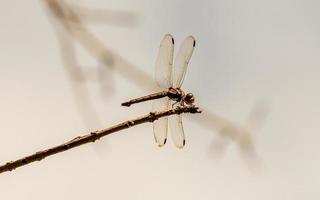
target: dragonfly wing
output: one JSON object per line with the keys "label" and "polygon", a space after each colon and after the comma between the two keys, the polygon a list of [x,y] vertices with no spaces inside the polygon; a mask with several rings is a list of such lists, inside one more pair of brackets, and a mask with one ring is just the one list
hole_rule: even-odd
{"label": "dragonfly wing", "polygon": [[[168,117],[163,117],[153,122],[153,128],[154,136],[156,144],[160,147],[164,145],[165,144],[167,140],[168,124]],[[153,101],[153,111],[158,112],[167,110],[169,105],[169,98],[167,97],[165,97],[158,100]]]}
{"label": "dragonfly wing", "polygon": [[188,64],[191,58],[195,45],[195,38],[192,36],[188,36],[182,43],[179,50],[175,60],[174,66],[173,77],[173,87],[176,88],[180,88],[183,82],[187,69]]}
{"label": "dragonfly wing", "polygon": [[175,145],[179,148],[183,148],[185,145],[185,139],[183,126],[182,121],[182,115],[172,115],[174,116],[170,116],[170,128],[171,136]]}
{"label": "dragonfly wing", "polygon": [[155,79],[158,86],[162,88],[168,88],[172,86],[172,67],[173,61],[174,45],[174,41],[173,37],[169,34],[166,34],[162,40],[160,46],[155,66]]}

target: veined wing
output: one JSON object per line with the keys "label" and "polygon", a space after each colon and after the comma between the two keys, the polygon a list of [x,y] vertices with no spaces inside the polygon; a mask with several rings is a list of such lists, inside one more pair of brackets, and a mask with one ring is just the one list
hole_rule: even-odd
{"label": "veined wing", "polygon": [[174,115],[170,116],[170,131],[172,139],[177,148],[183,148],[185,145],[185,139],[183,126],[182,121],[182,115]]}
{"label": "veined wing", "polygon": [[180,88],[184,80],[185,75],[187,70],[187,67],[192,55],[195,45],[195,38],[192,36],[188,36],[182,43],[179,50],[177,55],[175,59],[173,74],[173,85],[171,85],[175,88]]}
{"label": "veined wing", "polygon": [[[167,141],[168,123],[168,117],[164,117],[158,119],[153,122],[153,129],[155,141],[159,147],[163,146],[166,142]],[[153,101],[153,111],[158,112],[167,110],[169,105],[169,99],[168,97],[164,97]]]}
{"label": "veined wing", "polygon": [[158,56],[156,60],[155,69],[155,80],[158,86],[162,88],[168,88],[172,86],[172,69],[173,59],[174,45],[174,41],[173,37],[169,34],[166,34],[162,40],[160,46]]}

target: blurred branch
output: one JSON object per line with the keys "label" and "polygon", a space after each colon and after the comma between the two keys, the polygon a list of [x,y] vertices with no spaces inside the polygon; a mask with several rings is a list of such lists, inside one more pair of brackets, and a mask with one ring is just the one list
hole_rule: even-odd
{"label": "blurred branch", "polygon": [[72,93],[74,97],[76,107],[78,112],[87,128],[91,129],[93,127],[100,126],[101,124],[100,120],[92,102],[89,91],[85,82],[87,77],[82,68],[77,60],[76,54],[75,43],[68,38],[60,32],[59,31],[58,36],[61,46],[61,52],[62,60],[64,64],[65,71],[69,78],[72,89]]}
{"label": "blurred branch", "polygon": [[220,127],[218,129],[219,136],[212,142],[210,149],[210,154],[216,155],[223,154],[230,141],[233,141],[238,147],[242,156],[249,165],[253,165],[257,166],[259,162],[259,158],[256,152],[254,142],[253,132],[257,132],[261,128],[266,117],[268,113],[269,107],[265,102],[258,102],[253,108],[249,114],[247,121],[242,126],[238,126],[234,123],[230,122],[225,119],[219,118],[220,123]]}
{"label": "blurred branch", "polygon": [[121,26],[129,27],[131,26],[135,26],[139,25],[140,21],[141,21],[139,15],[138,17],[137,13],[124,11],[118,11],[93,8],[88,9],[88,8],[82,6],[74,5],[73,7],[75,11],[82,20],[83,21],[87,23],[93,24],[97,24],[108,23],[108,25]]}
{"label": "blurred branch", "polygon": [[[85,83],[88,79],[87,73],[84,72],[84,68],[78,60],[77,55],[74,38],[74,34],[78,29],[74,26],[78,23],[80,23],[80,18],[75,15],[76,11],[74,10],[78,10],[84,13],[90,12],[90,9],[86,9],[81,7],[76,7],[73,5],[67,4],[66,1],[58,0],[46,0],[44,1],[49,9],[49,11],[54,20],[54,25],[60,45],[60,49],[62,60],[64,64],[64,68],[69,78],[72,88],[72,93],[74,96],[75,104],[84,124],[85,124],[87,128],[91,128],[96,126],[100,126],[100,120],[95,109],[90,97],[89,91]],[[101,90],[112,88],[111,77],[107,67],[103,64],[99,63],[99,72],[97,72],[100,83]],[[116,11],[112,12],[110,10],[109,16],[114,13],[118,13]],[[103,80],[107,75],[109,80]],[[102,15],[102,11],[100,11],[100,15]],[[94,13],[91,13],[90,16]],[[110,69],[113,67],[109,67]]]}
{"label": "blurred branch", "polygon": [[93,56],[98,62],[103,64],[108,67],[113,66],[114,71],[117,71],[118,73],[137,85],[142,88],[152,89],[155,84],[152,78],[148,74],[141,70],[136,66],[133,65],[121,56],[110,49],[105,45],[91,32],[89,30],[82,21],[80,16],[69,6],[60,0],[45,0],[51,13],[58,22],[61,28],[67,33],[75,40],[79,42],[89,54]]}
{"label": "blurred branch", "polygon": [[57,146],[37,152],[33,154],[17,160],[9,162],[1,166],[0,167],[0,173],[13,170],[36,161],[40,161],[45,158],[52,155],[57,154],[87,143],[94,142],[99,139],[112,133],[120,131],[141,124],[154,121],[162,117],[168,116],[176,114],[189,113],[201,113],[198,107],[190,106],[183,107],[178,107],[174,109],[169,110],[160,112],[151,112],[147,115],[131,120],[126,121],[106,129],[95,131],[85,135],[77,137],[67,142]]}

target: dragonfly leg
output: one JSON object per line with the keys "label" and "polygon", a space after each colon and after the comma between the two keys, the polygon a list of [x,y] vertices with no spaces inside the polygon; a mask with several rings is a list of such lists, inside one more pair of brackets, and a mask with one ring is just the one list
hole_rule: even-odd
{"label": "dragonfly leg", "polygon": [[172,108],[174,108],[174,106],[178,103],[180,102],[178,101],[176,101],[176,102],[172,104]]}

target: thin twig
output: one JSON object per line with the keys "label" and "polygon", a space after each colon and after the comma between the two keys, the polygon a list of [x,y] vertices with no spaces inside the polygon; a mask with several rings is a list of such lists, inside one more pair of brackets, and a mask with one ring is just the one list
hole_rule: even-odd
{"label": "thin twig", "polygon": [[0,167],[0,174],[7,171],[11,171],[17,168],[31,163],[37,161],[39,161],[47,157],[58,153],[63,152],[76,147],[87,143],[94,142],[99,139],[103,137],[112,133],[116,132],[144,123],[148,122],[152,122],[162,117],[176,114],[187,113],[200,113],[198,107],[190,106],[186,107],[178,107],[174,109],[169,110],[160,112],[151,112],[147,115],[131,120],[126,121],[108,128],[102,130],[98,130],[82,136],[79,136],[67,142],[57,146],[43,150],[17,160],[8,162]]}

